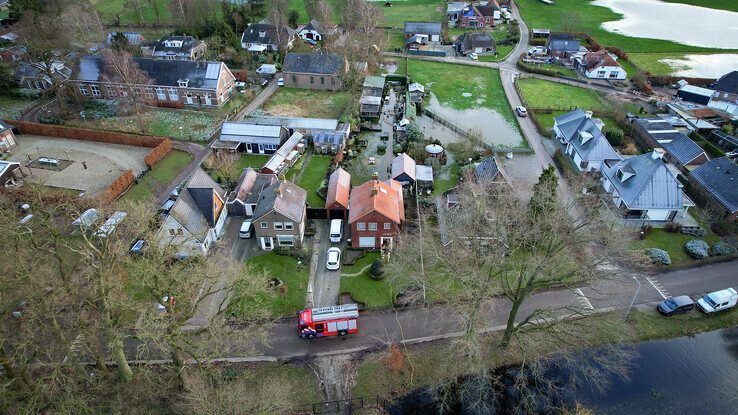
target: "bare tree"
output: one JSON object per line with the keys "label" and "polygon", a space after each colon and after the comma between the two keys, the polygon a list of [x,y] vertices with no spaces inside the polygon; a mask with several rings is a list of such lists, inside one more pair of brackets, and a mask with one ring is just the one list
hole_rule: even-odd
{"label": "bare tree", "polygon": [[168,3],[168,5],[170,12],[176,21],[184,21],[186,18],[187,4],[187,0],[173,0]]}
{"label": "bare tree", "polygon": [[108,82],[109,87],[115,88],[118,84],[122,89],[119,90],[122,100],[127,103],[134,115],[136,116],[141,132],[146,132],[148,127],[143,116],[146,108],[146,96],[145,85],[149,85],[152,83],[147,74],[142,71],[134,60],[131,54],[125,51],[115,51],[106,49],[103,54],[105,65],[103,79]]}
{"label": "bare tree", "polygon": [[146,0],[150,8],[153,9],[157,23],[160,23],[160,16],[159,1],[157,0]]}
{"label": "bare tree", "polygon": [[66,79],[62,72],[62,67],[72,67],[72,60],[69,54],[72,50],[69,28],[56,16],[28,12],[23,17],[14,27],[19,37],[19,43],[23,44],[27,49],[24,60],[38,68],[45,76],[49,83],[50,91],[57,99],[57,103],[61,111],[66,111],[66,106],[64,95],[65,83]]}
{"label": "bare tree", "polygon": [[144,18],[144,13],[145,7],[144,0],[125,0],[124,5],[124,9],[134,11],[138,19],[138,24],[143,24],[145,19]]}
{"label": "bare tree", "polygon": [[272,23],[276,28],[276,38],[279,47],[283,47],[287,43],[285,28],[287,27],[290,1],[288,0],[273,0],[269,6],[268,16]]}

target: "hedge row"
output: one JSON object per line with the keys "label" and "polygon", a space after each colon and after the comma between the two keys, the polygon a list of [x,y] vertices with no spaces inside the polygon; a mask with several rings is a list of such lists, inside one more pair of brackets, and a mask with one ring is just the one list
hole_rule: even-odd
{"label": "hedge row", "polygon": [[133,171],[129,169],[126,171],[114,181],[110,185],[101,195],[100,198],[101,202],[105,204],[112,202],[125,192],[135,181],[135,177]]}
{"label": "hedge row", "polygon": [[144,160],[146,165],[150,168],[154,166],[164,157],[172,150],[172,145],[171,140],[167,138],[162,141],[159,145],[154,148],[145,156]]}
{"label": "hedge row", "polygon": [[554,77],[571,78],[571,77],[566,75],[562,72],[555,69],[549,69],[534,65],[531,65],[523,61],[523,55],[517,60],[517,67],[522,70],[533,73]]}
{"label": "hedge row", "polygon": [[152,148],[156,148],[164,141],[169,139],[160,137],[113,132],[98,130],[93,130],[55,125],[33,123],[25,121],[21,121],[7,120],[11,124],[17,126],[21,134],[27,134],[97,142]]}
{"label": "hedge row", "polygon": [[685,80],[691,85],[706,87],[715,82],[716,82],[716,79],[706,78],[683,77],[673,76],[655,76],[650,74],[646,74],[647,79],[652,85],[659,86],[669,86],[676,83],[681,80]]}

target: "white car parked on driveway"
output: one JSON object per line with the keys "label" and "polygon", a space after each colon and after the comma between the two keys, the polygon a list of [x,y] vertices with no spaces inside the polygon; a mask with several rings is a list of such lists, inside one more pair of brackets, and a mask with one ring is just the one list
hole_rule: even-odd
{"label": "white car parked on driveway", "polygon": [[326,268],[329,270],[338,270],[340,266],[341,256],[341,251],[339,248],[333,247],[327,250]]}
{"label": "white car parked on driveway", "polygon": [[722,290],[713,292],[704,296],[697,301],[697,305],[704,313],[712,313],[726,310],[735,306],[738,301],[738,294],[734,288],[729,288]]}

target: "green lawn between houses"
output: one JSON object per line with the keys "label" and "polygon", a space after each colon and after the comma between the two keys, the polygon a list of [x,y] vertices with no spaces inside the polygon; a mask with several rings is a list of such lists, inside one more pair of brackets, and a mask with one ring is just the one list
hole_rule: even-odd
{"label": "green lawn between houses", "polygon": [[310,207],[321,207],[325,206],[325,200],[317,192],[321,185],[325,177],[327,171],[333,159],[331,156],[317,155],[312,155],[304,168],[297,185],[307,191],[307,202]]}
{"label": "green lawn between houses", "polygon": [[520,90],[527,106],[531,108],[543,108],[566,109],[575,107],[587,110],[605,110],[612,105],[605,102],[603,98],[595,91],[570,85],[553,82],[536,78],[522,78],[517,81]]}
{"label": "green lawn between houses", "polygon": [[692,261],[692,259],[687,253],[684,247],[687,242],[694,239],[701,239],[706,241],[711,246],[721,239],[711,231],[709,224],[708,225],[692,207],[688,212],[700,225],[704,229],[708,232],[704,238],[700,238],[680,233],[670,233],[663,229],[653,229],[649,235],[643,240],[635,239],[631,245],[632,249],[643,251],[649,248],[656,248],[661,249],[667,252],[672,260],[672,264],[677,264]]}
{"label": "green lawn between houses", "polygon": [[[95,2],[95,7],[102,17],[107,21],[113,21],[119,15],[121,24],[139,24],[139,17],[135,11],[126,7],[125,0],[100,0]],[[161,23],[172,23],[172,17],[168,7],[170,0],[157,0],[160,20]],[[153,9],[147,2],[143,8],[143,23],[157,23],[156,16]]]}
{"label": "green lawn between houses", "polygon": [[35,100],[28,100],[4,96],[0,95],[0,119],[12,120],[20,117],[22,111],[32,106],[35,102]]}
{"label": "green lawn between houses", "polygon": [[[298,260],[294,256],[282,255],[275,253],[269,253],[246,260],[246,264],[253,267],[251,272],[263,273],[263,282],[266,286],[272,278],[279,278],[283,283],[283,292],[276,291],[270,296],[263,298],[263,302],[269,305],[272,317],[295,315],[305,307],[306,295],[306,290],[309,278],[309,263],[298,264]],[[228,307],[228,314],[235,316],[246,315],[253,306],[253,299],[244,297],[242,283],[237,283],[231,300]]]}
{"label": "green lawn between houses", "polygon": [[274,116],[301,117],[338,119],[345,113],[350,113],[353,106],[356,101],[350,92],[340,91],[328,91],[291,88],[282,87],[276,93],[271,96],[263,106],[262,110]]}
{"label": "green lawn between houses", "polygon": [[143,177],[138,183],[133,185],[121,198],[121,200],[146,201],[152,199],[154,195],[152,191],[151,187],[158,184],[165,186],[169,185],[176,177],[192,160],[192,154],[178,150],[173,150],[161,160],[148,172]]}

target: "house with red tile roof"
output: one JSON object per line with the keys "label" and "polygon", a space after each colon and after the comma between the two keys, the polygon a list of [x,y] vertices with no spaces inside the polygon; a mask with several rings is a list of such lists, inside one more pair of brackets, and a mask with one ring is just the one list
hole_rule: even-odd
{"label": "house with red tile roof", "polygon": [[326,205],[327,212],[330,219],[346,219],[346,215],[349,206],[350,186],[351,175],[345,170],[339,167],[330,175],[327,192]]}
{"label": "house with red tile roof", "polygon": [[385,246],[391,248],[405,220],[404,204],[402,186],[399,182],[391,179],[385,182],[378,181],[376,174],[373,179],[353,189],[350,194],[349,207],[349,223],[351,228],[352,248],[379,249]]}
{"label": "house with red tile roof", "polygon": [[600,51],[588,52],[580,56],[575,57],[576,64],[580,70],[587,78],[600,79],[613,79],[622,80],[626,79],[627,75],[626,71],[617,63],[616,58],[605,50],[598,50]]}

